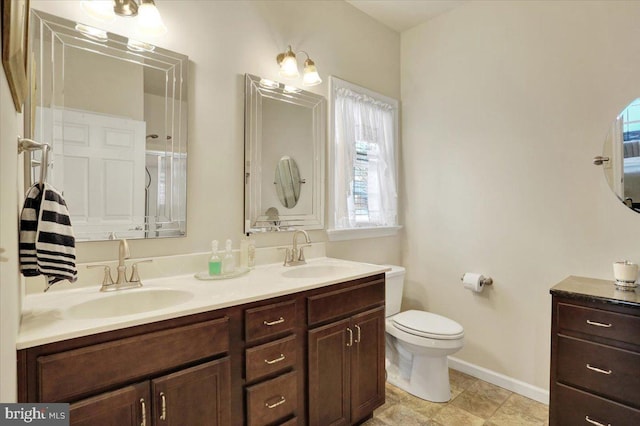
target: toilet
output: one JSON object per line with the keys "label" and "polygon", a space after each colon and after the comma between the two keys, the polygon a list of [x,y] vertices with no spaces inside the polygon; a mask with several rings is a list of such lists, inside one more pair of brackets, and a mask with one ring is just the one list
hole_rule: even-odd
{"label": "toilet", "polygon": [[398,266],[386,265],[392,269],[386,273],[385,326],[386,336],[386,361],[387,381],[392,384],[420,398],[434,402],[448,402],[451,397],[447,357],[463,347],[464,328],[459,324],[448,318],[428,312],[417,310],[400,311],[405,273],[405,268]]}

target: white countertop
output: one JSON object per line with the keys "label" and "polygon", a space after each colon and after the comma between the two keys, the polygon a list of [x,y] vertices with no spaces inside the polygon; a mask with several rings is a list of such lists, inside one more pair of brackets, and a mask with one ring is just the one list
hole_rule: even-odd
{"label": "white countertop", "polygon": [[[175,276],[146,280],[142,277],[144,287],[137,289],[130,289],[111,292],[99,292],[99,286],[57,290],[53,289],[46,293],[29,295],[24,298],[20,330],[17,339],[17,349],[23,349],[35,346],[89,335],[228,307],[295,293],[372,275],[390,270],[387,266],[362,263],[330,258],[318,258],[307,260],[307,265],[286,267],[281,264],[260,265],[248,273],[232,279],[203,281],[195,278],[193,274]],[[155,289],[170,289],[187,291],[193,295],[189,300],[164,308],[140,313],[102,318],[78,318],[69,313],[70,308],[91,300],[141,292],[148,292]],[[298,278],[286,277],[294,269],[312,267],[321,272],[318,276]]]}

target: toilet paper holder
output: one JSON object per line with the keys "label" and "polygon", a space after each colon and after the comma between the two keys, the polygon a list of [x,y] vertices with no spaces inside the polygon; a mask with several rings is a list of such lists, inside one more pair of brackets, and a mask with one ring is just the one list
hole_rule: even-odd
{"label": "toilet paper holder", "polygon": [[[492,285],[493,283],[493,281],[491,277],[483,277],[483,279],[481,281],[481,285],[484,286]],[[462,281],[464,281],[464,275],[466,274],[463,274],[460,279]]]}

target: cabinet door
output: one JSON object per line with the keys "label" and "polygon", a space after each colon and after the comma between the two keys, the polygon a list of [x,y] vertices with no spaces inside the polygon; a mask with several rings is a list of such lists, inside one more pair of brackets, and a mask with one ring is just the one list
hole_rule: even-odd
{"label": "cabinet door", "polygon": [[353,334],[348,332],[349,320],[347,319],[329,324],[312,330],[308,332],[309,354],[309,426],[333,426],[350,424],[349,345],[353,343]]}
{"label": "cabinet door", "polygon": [[144,382],[139,384],[128,386],[115,391],[106,393],[71,404],[69,413],[71,426],[129,426],[151,425],[150,410],[149,383]]}
{"label": "cabinet door", "polygon": [[229,358],[225,357],[152,380],[151,385],[152,394],[154,399],[154,425],[159,426],[169,425],[176,426],[205,425],[209,426],[226,425],[230,424],[230,367]]}
{"label": "cabinet door", "polygon": [[371,414],[374,409],[384,404],[385,396],[385,390],[384,386],[385,376],[384,362],[385,356],[385,344],[384,307],[380,307],[351,317],[352,328],[354,335],[354,342],[351,348],[351,422],[354,423]]}

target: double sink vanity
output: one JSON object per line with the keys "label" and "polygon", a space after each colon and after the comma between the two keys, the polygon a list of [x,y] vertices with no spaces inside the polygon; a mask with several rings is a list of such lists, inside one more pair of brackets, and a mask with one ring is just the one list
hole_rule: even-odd
{"label": "double sink vanity", "polygon": [[384,330],[385,266],[318,257],[301,266],[286,267],[279,264],[260,265],[246,275],[229,280],[199,281],[191,274],[146,280],[141,288],[101,293],[98,286],[59,290],[27,296],[24,302],[22,323],[18,340],[19,398],[20,402],[69,402],[72,425],[160,425],[165,424],[206,425],[298,425],[355,424],[370,416],[373,410],[384,403]]}

